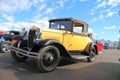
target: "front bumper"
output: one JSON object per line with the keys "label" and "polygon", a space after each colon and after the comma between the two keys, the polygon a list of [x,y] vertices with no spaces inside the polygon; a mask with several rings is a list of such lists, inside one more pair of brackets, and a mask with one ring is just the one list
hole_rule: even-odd
{"label": "front bumper", "polygon": [[18,48],[11,46],[11,51],[13,51],[17,54],[20,54],[25,56],[34,58],[38,59],[38,54],[40,53],[32,52]]}

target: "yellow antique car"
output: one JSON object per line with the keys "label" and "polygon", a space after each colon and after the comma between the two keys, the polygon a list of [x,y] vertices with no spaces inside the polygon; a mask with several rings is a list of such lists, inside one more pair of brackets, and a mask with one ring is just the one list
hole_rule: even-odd
{"label": "yellow antique car", "polygon": [[22,37],[14,38],[17,39],[18,39],[11,48],[11,52],[12,58],[19,62],[23,62],[24,61],[28,58],[31,57],[37,59],[37,63],[38,67],[41,72],[49,72],[55,69],[57,65],[58,65],[61,58],[61,57],[68,58],[72,60],[76,60],[78,59],[85,58],[90,62],[94,61],[96,55],[98,55],[97,45],[92,42],[92,34],[88,34],[88,24],[82,21],[72,18],[62,18],[58,19],[53,19],[49,20],[49,28],[47,29],[40,29],[34,26],[32,27],[31,28],[28,33],[28,37],[26,40],[24,37],[26,34]]}

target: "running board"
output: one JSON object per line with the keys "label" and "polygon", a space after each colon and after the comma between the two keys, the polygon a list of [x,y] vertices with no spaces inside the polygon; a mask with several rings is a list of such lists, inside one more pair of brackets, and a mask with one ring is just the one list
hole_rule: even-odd
{"label": "running board", "polygon": [[32,52],[28,51],[18,48],[11,46],[10,49],[11,47],[11,51],[13,51],[19,54],[21,54],[25,56],[34,58],[38,59],[38,55],[39,53]]}
{"label": "running board", "polygon": [[78,59],[79,60],[80,59],[84,59],[89,57],[90,56],[78,55],[72,55],[70,56],[74,59]]}

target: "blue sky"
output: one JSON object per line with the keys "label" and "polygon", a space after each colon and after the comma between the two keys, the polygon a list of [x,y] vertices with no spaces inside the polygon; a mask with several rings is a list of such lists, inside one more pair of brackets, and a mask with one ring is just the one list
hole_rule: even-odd
{"label": "blue sky", "polygon": [[13,30],[11,29],[18,30],[22,30],[20,29],[24,27],[28,28],[33,25],[39,26],[42,27],[48,27],[48,20],[54,18],[60,18],[71,17],[76,18],[80,20],[82,20],[88,23],[89,25],[89,33],[93,33],[93,37],[96,39],[102,39],[114,41],[118,41],[120,36],[119,29],[120,31],[120,16],[118,16],[118,12],[120,11],[120,0],[0,0],[0,30]]}

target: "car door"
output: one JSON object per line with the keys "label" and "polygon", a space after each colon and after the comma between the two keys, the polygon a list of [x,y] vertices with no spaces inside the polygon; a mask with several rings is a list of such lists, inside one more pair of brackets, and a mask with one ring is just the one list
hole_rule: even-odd
{"label": "car door", "polygon": [[79,35],[81,34],[70,33],[72,34],[64,34],[64,39],[63,43],[66,48],[68,49],[66,50],[73,51],[79,51],[84,50],[88,42],[87,42],[86,38],[83,34]]}
{"label": "car door", "polygon": [[68,33],[68,32],[64,34],[64,36],[63,40],[64,38],[63,43],[67,50],[72,51],[81,51],[85,49],[87,44],[90,42],[85,34],[86,33],[82,33],[82,27],[78,28],[79,27],[75,27],[74,32],[69,33],[71,32]]}

